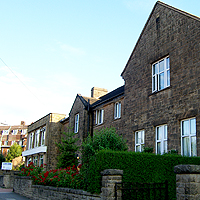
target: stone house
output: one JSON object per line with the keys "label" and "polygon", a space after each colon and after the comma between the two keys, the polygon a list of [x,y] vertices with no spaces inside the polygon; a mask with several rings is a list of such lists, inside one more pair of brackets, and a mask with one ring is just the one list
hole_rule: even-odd
{"label": "stone house", "polygon": [[22,152],[22,156],[26,157],[25,162],[27,166],[30,162],[33,162],[35,166],[39,166],[42,164],[46,164],[46,168],[47,170],[54,169],[56,168],[58,151],[56,144],[57,143],[61,142],[61,134],[62,124],[59,122],[66,117],[65,116],[64,114],[60,114],[50,113],[33,123],[28,126],[28,130],[27,143],[26,151]]}
{"label": "stone house", "polygon": [[199,103],[200,95],[200,18],[180,10],[158,1],[155,5],[144,27],[125,67],[121,75],[125,82],[124,86],[118,88],[112,92],[90,97],[90,98],[77,95],[69,116],[69,125],[74,127],[74,131],[78,133],[78,136],[81,140],[89,134],[92,135],[94,130],[104,127],[114,126],[118,133],[124,137],[127,141],[128,146],[130,151],[142,151],[144,147],[153,147],[155,153],[160,154],[174,150],[178,151],[179,154],[190,156],[195,156],[200,154],[200,139],[199,135],[200,129],[200,107]]}
{"label": "stone house", "polygon": [[124,95],[124,122],[123,136],[127,139],[130,150],[141,151],[145,145],[153,148],[155,153],[163,153],[172,150],[177,150],[179,154],[190,156],[195,156],[200,155],[200,139],[199,135],[200,131],[200,82],[200,18],[170,6],[158,1],[155,5],[145,25],[129,59],[121,75],[125,82]]}
{"label": "stone house", "polygon": [[23,149],[23,151],[26,149],[27,133],[28,124],[27,126],[24,121],[23,122],[22,120],[20,125],[4,125],[0,126],[0,145],[1,153],[5,158],[11,146],[15,143],[19,144]]}

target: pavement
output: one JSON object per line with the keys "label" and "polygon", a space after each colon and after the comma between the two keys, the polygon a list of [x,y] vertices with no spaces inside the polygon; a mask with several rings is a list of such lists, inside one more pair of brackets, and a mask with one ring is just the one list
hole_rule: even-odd
{"label": "pavement", "polygon": [[0,186],[0,200],[30,200],[29,198],[21,196],[20,195],[13,192],[13,189],[9,189],[1,188]]}

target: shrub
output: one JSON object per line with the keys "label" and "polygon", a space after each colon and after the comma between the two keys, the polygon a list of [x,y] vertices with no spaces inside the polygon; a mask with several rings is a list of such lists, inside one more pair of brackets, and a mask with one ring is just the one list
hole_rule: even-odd
{"label": "shrub", "polygon": [[126,152],[121,152],[106,150],[102,150],[97,153],[96,156],[91,159],[90,162],[86,179],[88,183],[84,182],[84,189],[92,193],[100,193],[101,183],[101,177],[100,172],[106,169],[119,169],[123,170],[123,181],[128,182],[139,182],[143,183],[147,182],[165,182],[165,180],[168,180],[168,189],[169,199],[176,199],[176,175],[174,172],[174,166],[181,164],[193,164],[200,165],[200,157],[183,157],[179,155],[165,154],[167,155],[158,155],[146,153]]}
{"label": "shrub", "polygon": [[5,162],[5,159],[3,155],[1,153],[0,156],[0,168],[2,164],[2,162]]}
{"label": "shrub", "polygon": [[34,182],[34,184],[39,185],[53,186],[60,187],[67,187],[77,189],[81,189],[83,185],[83,179],[81,174],[78,170],[82,167],[81,166],[80,164],[77,169],[74,164],[71,168],[70,166],[64,169],[56,169],[48,171],[44,171],[44,170],[43,166],[37,167],[34,166],[31,162],[28,166],[23,169],[22,170],[20,174],[22,176],[30,176]]}
{"label": "shrub", "polygon": [[95,132],[93,137],[89,136],[83,143],[82,148],[83,162],[86,163],[89,161],[92,156],[100,150],[107,149],[118,151],[126,151],[128,148],[125,140],[117,134],[115,128],[104,128],[96,131]]}

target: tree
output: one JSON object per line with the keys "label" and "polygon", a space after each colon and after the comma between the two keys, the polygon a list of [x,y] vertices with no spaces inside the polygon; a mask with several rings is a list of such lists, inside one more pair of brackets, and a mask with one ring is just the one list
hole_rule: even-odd
{"label": "tree", "polygon": [[22,152],[22,147],[16,143],[14,143],[10,148],[10,149],[6,157],[6,161],[9,162],[10,162],[15,158],[21,156]]}
{"label": "tree", "polygon": [[5,161],[5,159],[3,155],[1,153],[0,155],[0,169],[3,161],[4,163]]}
{"label": "tree", "polygon": [[78,139],[79,138],[75,138],[76,133],[75,133],[70,129],[69,128],[68,132],[63,132],[64,136],[61,140],[61,143],[56,143],[57,147],[58,146],[60,154],[59,154],[58,158],[58,162],[57,167],[60,168],[65,168],[69,166],[77,165],[78,163],[76,153],[79,148],[76,144],[76,143]]}
{"label": "tree", "polygon": [[83,147],[82,150],[83,162],[88,162],[91,157],[100,150],[107,149],[119,151],[124,151],[128,150],[128,148],[126,144],[126,142],[122,137],[117,134],[115,128],[104,128],[99,130],[98,130],[95,132],[93,137],[89,136],[83,144],[82,147]]}

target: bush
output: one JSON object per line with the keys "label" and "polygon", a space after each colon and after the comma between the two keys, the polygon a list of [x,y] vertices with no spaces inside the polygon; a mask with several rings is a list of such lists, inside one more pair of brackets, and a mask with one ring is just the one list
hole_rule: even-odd
{"label": "bush", "polygon": [[79,171],[79,170],[81,167],[81,165],[79,165],[77,169],[74,164],[71,168],[70,166],[64,169],[56,169],[48,171],[44,171],[44,170],[43,166],[37,167],[34,166],[33,163],[31,163],[21,171],[20,176],[30,176],[32,179],[34,183],[34,184],[39,185],[53,186],[60,187],[65,187],[77,189],[81,189],[83,184],[83,180],[82,176]]}
{"label": "bush", "polygon": [[88,171],[86,179],[87,179],[87,182],[84,182],[84,189],[92,193],[100,193],[101,183],[101,177],[100,172],[106,169],[119,169],[123,170],[123,182],[139,182],[143,183],[154,182],[163,182],[168,181],[168,189],[169,199],[176,199],[176,175],[174,172],[174,166],[181,164],[193,164],[200,165],[200,157],[183,157],[179,155],[165,154],[167,155],[158,155],[146,153],[126,152],[120,152],[107,150],[103,150],[98,152],[95,157],[92,158],[88,167]]}
{"label": "bush", "polygon": [[92,137],[90,136],[83,142],[82,149],[83,163],[85,163],[89,162],[90,158],[96,154],[99,150],[107,149],[118,151],[126,151],[128,148],[125,140],[117,134],[115,128],[105,128],[95,131],[94,136]]}
{"label": "bush", "polygon": [[14,143],[10,148],[10,149],[6,157],[6,161],[8,162],[12,162],[13,159],[22,155],[22,147],[16,143]]}

